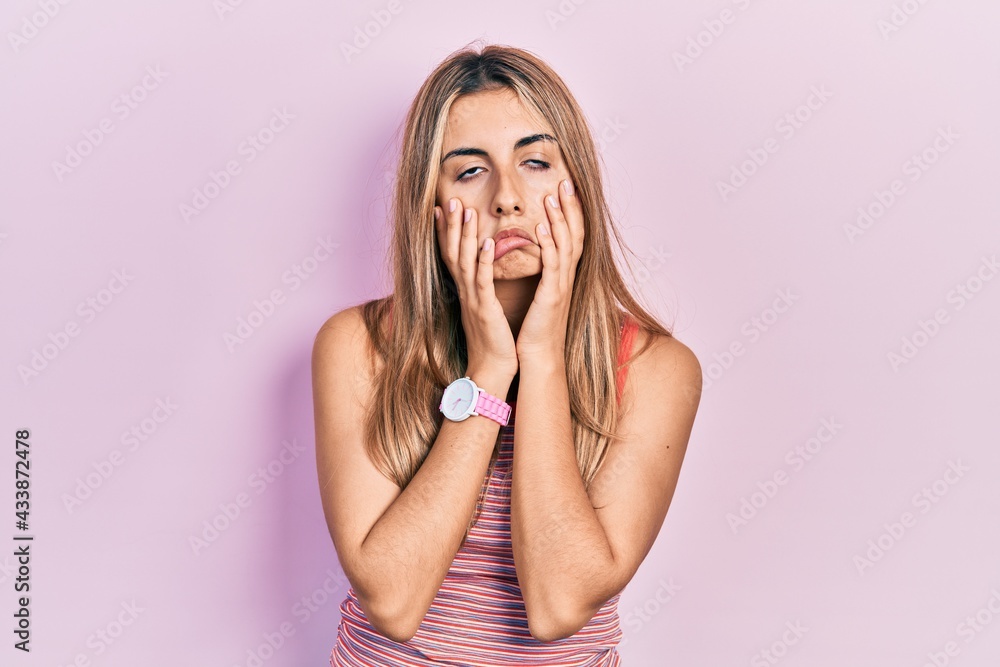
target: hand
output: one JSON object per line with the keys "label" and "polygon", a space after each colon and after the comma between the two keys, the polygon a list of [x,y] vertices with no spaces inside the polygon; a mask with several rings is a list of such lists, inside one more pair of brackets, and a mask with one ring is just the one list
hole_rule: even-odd
{"label": "hand", "polygon": [[[490,238],[488,248],[480,249],[478,245],[478,217],[474,208],[466,209],[459,199],[453,197],[447,205],[449,210],[436,206],[434,210],[437,235],[443,259],[456,284],[468,350],[468,369],[472,372],[488,369],[509,374],[512,379],[519,369],[514,338],[502,306],[495,294],[493,278],[494,244]],[[471,217],[465,222],[466,213]]]}
{"label": "hand", "polygon": [[[582,207],[569,179],[562,182],[556,194],[546,196],[544,204],[550,233],[543,232],[546,222],[536,226],[536,236],[540,245],[543,266],[541,278],[530,306],[519,331],[516,346],[519,363],[527,356],[538,356],[543,359],[564,358],[569,310],[577,265],[582,254],[585,233],[584,228]],[[560,206],[552,206],[551,196]]]}

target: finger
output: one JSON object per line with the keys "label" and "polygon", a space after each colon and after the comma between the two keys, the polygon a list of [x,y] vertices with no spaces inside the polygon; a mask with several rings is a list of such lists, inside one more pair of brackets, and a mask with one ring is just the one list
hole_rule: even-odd
{"label": "finger", "polygon": [[450,286],[454,281],[455,276],[457,272],[457,268],[452,258],[453,256],[449,249],[448,236],[448,222],[442,206],[434,206],[433,211],[433,216],[439,248],[442,260],[452,281],[445,281],[445,291],[444,296],[449,304],[453,303],[458,293],[451,291],[456,288]]}
{"label": "finger", "polygon": [[444,220],[447,254],[446,262],[457,289],[461,290],[460,270],[458,264],[461,233],[461,209],[458,199],[453,198],[446,203],[447,209],[442,211],[442,216]]}
{"label": "finger", "polygon": [[479,253],[479,261],[478,270],[476,276],[476,283],[481,303],[491,303],[495,297],[493,279],[493,263],[495,255],[495,244],[492,238],[489,237],[485,239],[482,249]]}
{"label": "finger", "polygon": [[454,197],[448,201],[448,210],[445,214],[448,220],[448,250],[450,254],[451,268],[451,277],[455,279],[455,288],[461,295],[464,288],[462,284],[462,269],[458,264],[458,260],[462,253],[462,202]]}
{"label": "finger", "polygon": [[585,233],[582,204],[570,179],[564,179],[559,188],[559,194],[562,212],[567,223],[570,234],[573,241],[573,251],[572,255],[576,260],[581,256],[585,237]]}
{"label": "finger", "polygon": [[550,221],[550,234],[554,242],[556,261],[554,262],[556,286],[561,288],[571,284],[572,278],[569,273],[573,268],[573,254],[574,250],[573,241],[562,207],[555,205],[559,203],[558,195],[548,195],[545,200]]}
{"label": "finger", "polygon": [[433,209],[433,219],[441,257],[443,262],[450,272],[452,269],[449,253],[447,227],[447,220],[442,207],[435,205]]}
{"label": "finger", "polygon": [[559,199],[554,195],[548,195],[545,199],[546,209],[550,223],[551,235],[555,242],[556,248],[561,258],[568,262],[571,256],[573,249],[572,237],[567,222],[566,218],[559,204]]}
{"label": "finger", "polygon": [[462,227],[459,254],[459,269],[466,294],[475,295],[475,276],[477,268],[478,258],[477,216],[474,208],[458,207],[464,209],[462,213]]}
{"label": "finger", "polygon": [[558,294],[558,281],[559,261],[558,252],[551,234],[551,226],[547,223],[540,223],[535,230],[541,250],[542,264],[542,275],[537,290],[537,294]]}
{"label": "finger", "polygon": [[447,265],[446,253],[447,245],[446,222],[441,207],[434,205],[432,214],[435,231],[442,257]]}

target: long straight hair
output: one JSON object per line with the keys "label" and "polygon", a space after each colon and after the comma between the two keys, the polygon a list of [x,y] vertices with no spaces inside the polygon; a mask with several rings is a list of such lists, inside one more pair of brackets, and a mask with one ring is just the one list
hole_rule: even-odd
{"label": "long straight hair", "polygon": [[[452,54],[431,73],[419,90],[406,116],[395,187],[390,210],[393,294],[362,304],[362,312],[372,346],[371,354],[382,362],[380,371],[373,368],[372,402],[367,408],[364,433],[367,455],[381,472],[404,490],[419,468],[437,437],[443,418],[438,408],[445,387],[466,372],[468,355],[455,283],[442,259],[433,218],[444,133],[449,110],[459,96],[508,88],[552,127],[582,206],[586,239],[577,268],[567,325],[565,363],[576,456],[584,485],[588,490],[616,434],[622,409],[616,389],[621,328],[629,315],[646,332],[669,336],[673,334],[638,303],[629,290],[615,262],[611,243],[626,249],[607,204],[593,135],[578,104],[560,77],[545,62],[523,49],[491,44],[478,51],[468,46]],[[479,516],[490,475],[486,475],[469,529]],[[489,464],[491,474],[497,458],[499,435]],[[649,348],[650,338],[631,360]]]}

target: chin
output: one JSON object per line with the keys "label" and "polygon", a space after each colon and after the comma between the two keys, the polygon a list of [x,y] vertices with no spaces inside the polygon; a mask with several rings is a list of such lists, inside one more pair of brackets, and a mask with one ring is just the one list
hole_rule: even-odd
{"label": "chin", "polygon": [[[521,261],[516,263],[512,262],[508,265],[504,266],[499,266],[495,263],[493,268],[494,281],[501,280],[514,280],[526,278],[534,276],[540,276],[542,272],[542,265],[539,259],[534,261]],[[501,261],[505,260],[502,256]]]}

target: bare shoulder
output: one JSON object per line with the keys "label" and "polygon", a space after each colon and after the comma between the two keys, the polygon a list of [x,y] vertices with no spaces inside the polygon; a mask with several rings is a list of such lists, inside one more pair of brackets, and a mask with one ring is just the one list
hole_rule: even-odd
{"label": "bare shoulder", "polygon": [[323,324],[320,328],[319,333],[335,328],[349,328],[363,326],[362,305],[354,305],[341,310],[330,316]]}
{"label": "bare shoulder", "polygon": [[371,381],[371,370],[367,362],[371,359],[371,343],[360,305],[356,305],[344,309],[329,317],[318,330],[314,341],[312,355],[312,368],[314,378],[331,373],[337,373],[350,378],[356,389],[361,389]]}
{"label": "bare shoulder", "polygon": [[320,328],[316,335],[314,346],[314,358],[317,351],[322,352],[329,352],[338,349],[338,345],[346,345],[352,348],[360,348],[366,341],[366,329],[360,304],[341,310],[329,317]]}
{"label": "bare shoulder", "polygon": [[672,335],[664,335],[640,329],[638,329],[632,351],[637,352],[647,345],[649,349],[643,354],[636,358],[635,363],[646,367],[646,372],[663,373],[689,383],[697,382],[699,388],[702,375],[702,370],[699,360],[693,351],[685,344]]}
{"label": "bare shoulder", "polygon": [[645,394],[647,399],[670,399],[676,403],[678,399],[683,399],[683,404],[693,411],[697,409],[702,391],[702,368],[696,355],[688,346],[672,335],[664,335],[640,329],[637,333],[633,346],[633,355],[649,345],[645,352],[635,357],[629,375],[633,390],[638,397]]}

